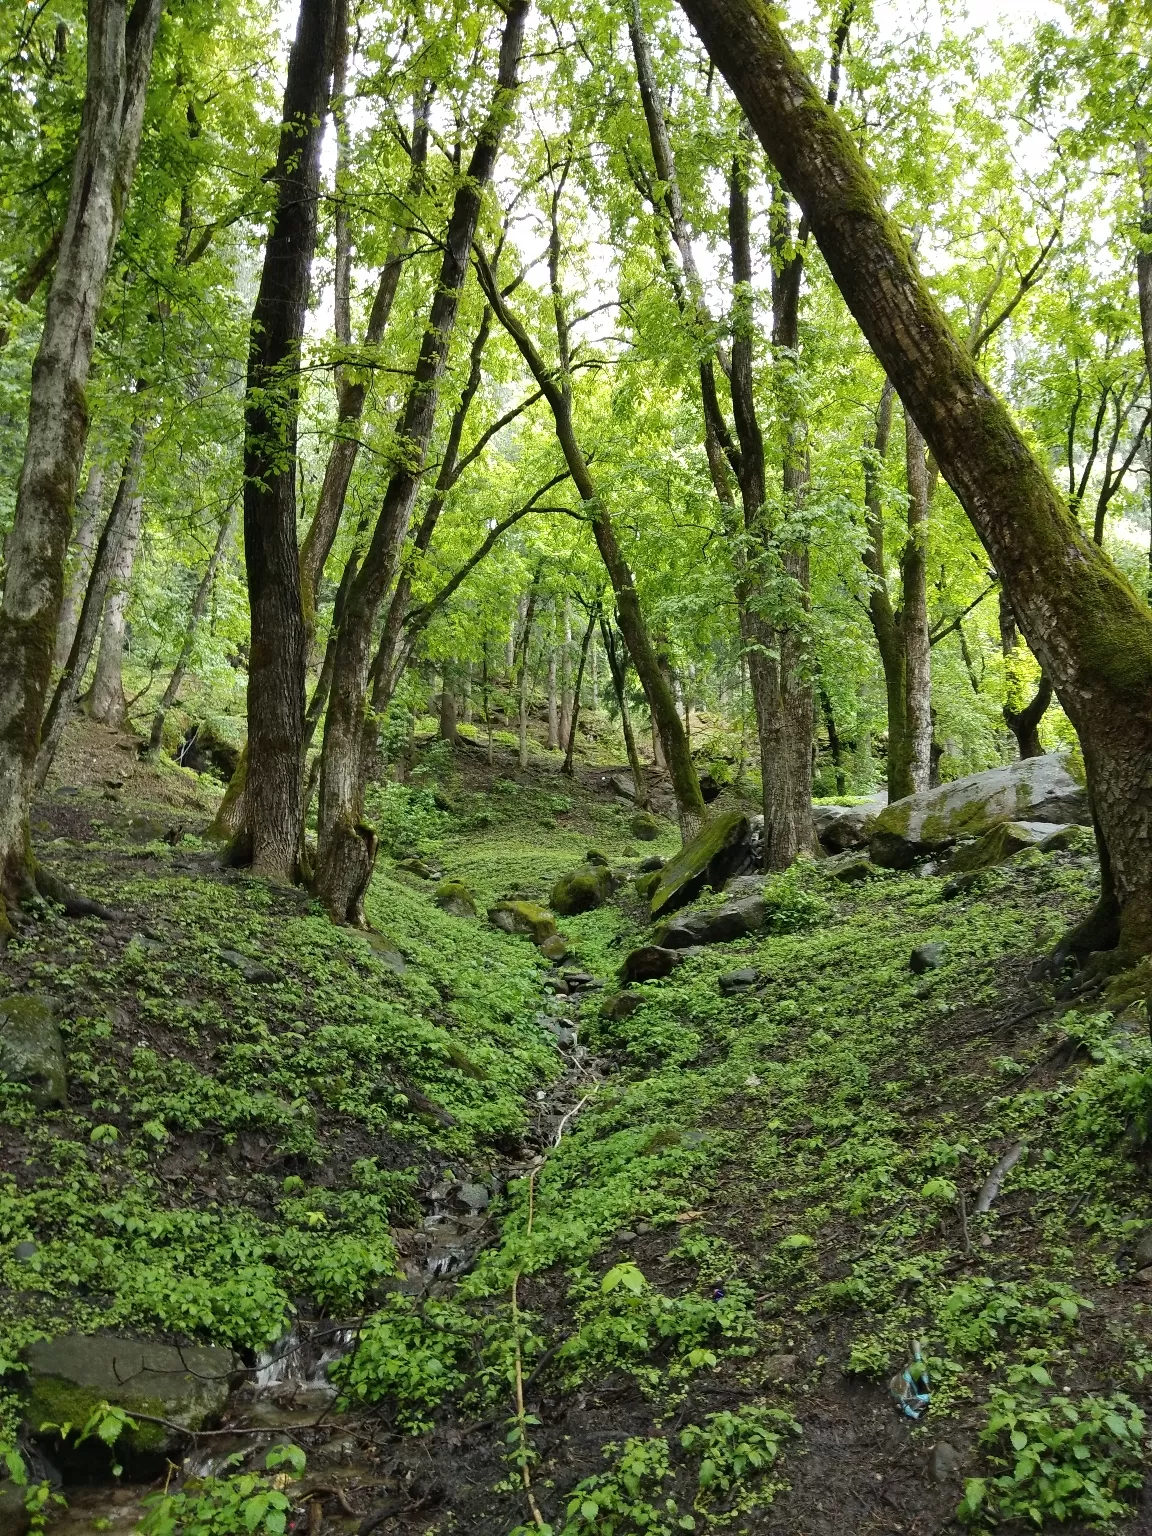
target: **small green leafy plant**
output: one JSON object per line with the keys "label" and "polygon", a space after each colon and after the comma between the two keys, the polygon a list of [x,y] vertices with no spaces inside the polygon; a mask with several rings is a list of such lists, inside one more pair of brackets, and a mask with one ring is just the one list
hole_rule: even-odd
{"label": "small green leafy plant", "polygon": [[[147,1510],[139,1528],[140,1536],[246,1536],[280,1536],[287,1530],[287,1518],[293,1504],[284,1489],[305,1471],[305,1453],[295,1445],[276,1445],[267,1452],[264,1472],[244,1472],[192,1481],[174,1493],[162,1492],[145,1500]],[[243,1460],[243,1453],[237,1453],[228,1460],[234,1466]]]}

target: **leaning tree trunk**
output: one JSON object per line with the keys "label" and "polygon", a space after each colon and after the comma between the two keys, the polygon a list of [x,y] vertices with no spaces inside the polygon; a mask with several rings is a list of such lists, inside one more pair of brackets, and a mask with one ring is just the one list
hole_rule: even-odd
{"label": "leaning tree trunk", "polygon": [[439,386],[466,278],[483,192],[491,178],[504,129],[511,114],[530,0],[509,0],[494,98],[477,140],[465,178],[457,190],[445,242],[443,259],[417,364],[397,432],[400,463],[389,482],[372,539],[350,593],[338,642],[321,765],[315,893],[336,921],[364,925],[363,900],[374,862],[375,838],[362,821],[363,776],[361,746],[374,631],[381,604],[397,570],[435,420]]}
{"label": "leaning tree trunk", "polygon": [[621,725],[630,769],[633,781],[635,802],[639,808],[647,809],[649,804],[647,783],[637,746],[626,695],[626,671],[627,659],[612,632],[608,620],[602,615],[600,619],[600,626],[611,679],[621,718]]}
{"label": "leaning tree trunk", "polygon": [[118,550],[104,607],[96,669],[85,700],[86,709],[91,718],[117,730],[125,724],[127,706],[123,686],[123,651],[130,586],[142,525],[142,499],[136,495]]}
{"label": "leaning tree trunk", "polygon": [[137,159],[154,42],[164,0],[134,0],[130,10],[124,0],[89,0],[87,19],[87,79],[79,141],[74,155],[69,203],[32,376],[28,428],[12,526],[7,539],[3,601],[0,607],[0,934],[8,928],[2,905],[29,895],[35,883],[28,819],[45,700],[50,680],[74,500],[87,432],[86,392],[97,314]]}
{"label": "leaning tree trunk", "polygon": [[329,95],[338,0],[301,0],[297,33],[289,62],[277,161],[273,177],[276,195],[260,286],[252,314],[245,409],[244,484],[244,547],[251,622],[248,677],[247,808],[253,871],[283,882],[296,879],[302,820],[302,764],[306,647],[296,528],[296,439],[300,355],[316,237],[320,150]]}
{"label": "leaning tree trunk", "polygon": [[91,461],[84,490],[77,507],[79,515],[73,540],[74,551],[57,628],[53,664],[61,669],[66,663],[78,625],[80,609],[91,568],[94,548],[97,540],[106,469],[102,457]]}
{"label": "leaning tree trunk", "polygon": [[98,543],[73,642],[44,720],[41,743],[35,765],[35,783],[38,788],[43,785],[72,714],[100,628],[106,597],[121,545],[138,501],[147,427],[145,416],[138,409],[132,425],[130,441],[113,504]]}
{"label": "leaning tree trunk", "polygon": [[1104,553],[1086,538],[1001,400],[991,391],[914,266],[907,243],[890,216],[853,140],[808,80],[765,0],[680,0],[683,7],[744,107],[782,178],[800,204],[844,298],[976,529],[1008,593],[1022,628],[1080,737],[1110,881],[1094,920],[1067,941],[1070,953],[1120,944],[1129,956],[1152,949],[1152,670],[1152,613]]}

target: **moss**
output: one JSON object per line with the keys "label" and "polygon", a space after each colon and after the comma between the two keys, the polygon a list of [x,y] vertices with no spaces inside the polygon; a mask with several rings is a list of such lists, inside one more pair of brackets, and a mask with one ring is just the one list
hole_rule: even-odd
{"label": "moss", "polygon": [[608,868],[601,864],[590,864],[559,878],[553,887],[550,897],[550,906],[561,915],[569,916],[592,910],[603,905],[610,898],[613,888],[613,878]]}
{"label": "moss", "polygon": [[[54,1377],[42,1377],[36,1380],[25,1407],[25,1422],[38,1434],[44,1424],[71,1425],[74,1430],[82,1430],[106,1395]],[[124,1430],[124,1440],[133,1451],[143,1452],[163,1450],[172,1433],[158,1424],[139,1423],[135,1430]],[[135,1395],[127,1388],[116,1394],[116,1405],[123,1408],[130,1414],[146,1414],[152,1417],[165,1417],[165,1404],[159,1400]]]}
{"label": "moss", "polygon": [[557,934],[555,919],[548,910],[536,903],[525,900],[502,901],[489,908],[488,916],[493,925],[509,933],[530,937],[535,943],[540,944]]}
{"label": "moss", "polygon": [[441,909],[457,916],[475,916],[476,910],[474,894],[468,886],[458,881],[447,880],[442,882],[437,888],[434,894],[434,900]]}
{"label": "moss", "polygon": [[694,898],[705,884],[719,886],[730,871],[726,854],[746,840],[748,832],[747,817],[740,811],[730,811],[706,821],[694,838],[679,851],[659,873],[660,879],[651,896],[651,910],[653,917],[670,911]]}

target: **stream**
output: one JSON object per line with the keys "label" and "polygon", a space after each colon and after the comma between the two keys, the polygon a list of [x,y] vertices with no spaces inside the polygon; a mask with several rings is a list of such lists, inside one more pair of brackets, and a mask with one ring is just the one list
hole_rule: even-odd
{"label": "stream", "polygon": [[[337,1391],[330,1378],[331,1366],[353,1348],[361,1320],[303,1319],[259,1355],[232,1393],[212,1433],[192,1434],[176,1481],[224,1475],[239,1456],[245,1466],[262,1467],[264,1451],[276,1441],[295,1440],[306,1450],[309,1466],[293,1495],[305,1500],[312,1490],[336,1497],[345,1515],[322,1526],[313,1518],[288,1530],[353,1534],[361,1525],[349,1499],[362,1489],[371,1489],[377,1505],[386,1494],[378,1467],[366,1457],[358,1425],[363,1415],[337,1413]],[[558,1143],[600,1076],[597,1064],[579,1040],[579,1009],[586,995],[602,984],[583,972],[564,967],[553,979],[554,991],[544,993],[535,1021],[552,1036],[565,1069],[549,1089],[536,1091],[523,1141],[526,1158],[498,1166],[483,1179],[432,1179],[415,1191],[424,1213],[419,1227],[393,1230],[403,1270],[396,1287],[413,1297],[446,1297],[494,1235],[491,1205],[510,1181],[528,1176]],[[143,1499],[157,1488],[157,1483],[65,1484],[68,1505],[47,1522],[49,1536],[89,1536],[98,1532],[131,1533],[144,1513]],[[305,1507],[319,1515],[318,1502]]]}

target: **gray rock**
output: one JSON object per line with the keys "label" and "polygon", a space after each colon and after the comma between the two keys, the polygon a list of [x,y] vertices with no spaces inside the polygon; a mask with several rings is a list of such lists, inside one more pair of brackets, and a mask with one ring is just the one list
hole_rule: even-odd
{"label": "gray rock", "polygon": [[44,997],[30,994],[20,994],[0,999],[0,1078],[26,1087],[34,1104],[43,1110],[67,1102],[67,1082],[63,1045],[59,1028],[54,1018],[52,1003]]}
{"label": "gray rock", "polygon": [[874,806],[863,805],[859,806],[814,806],[812,810],[813,829],[822,847],[832,855],[866,846],[868,838],[865,824],[874,811]]}
{"label": "gray rock", "polygon": [[833,877],[840,882],[848,884],[859,883],[874,878],[878,872],[876,867],[867,857],[855,857],[837,865],[832,871]]}
{"label": "gray rock", "polygon": [[25,1536],[31,1529],[31,1514],[25,1503],[26,1488],[5,1480],[0,1482],[0,1531],[6,1536]]}
{"label": "gray rock", "polygon": [[912,951],[908,965],[914,974],[921,975],[931,970],[940,968],[944,963],[947,952],[947,944],[936,942],[920,946]]}
{"label": "gray rock", "polygon": [[646,945],[631,951],[626,957],[621,968],[620,976],[622,983],[650,981],[668,976],[685,958],[684,951],[653,945]]}
{"label": "gray rock", "polygon": [[[187,1430],[198,1429],[224,1408],[238,1361],[229,1349],[203,1346],[176,1347],[150,1340],[108,1335],[66,1334],[32,1344],[24,1352],[28,1390],[24,1421],[27,1432],[38,1434],[43,1422],[84,1424],[102,1399],[136,1414],[165,1419]],[[132,1449],[159,1451],[171,1448],[181,1438],[178,1431],[140,1420],[137,1430],[124,1432]]]}
{"label": "gray rock", "polygon": [[725,995],[733,995],[750,989],[756,985],[760,978],[759,973],[755,968],[745,967],[721,976],[718,981],[719,990]]}
{"label": "gray rock", "polygon": [[27,1262],[36,1256],[39,1251],[39,1247],[34,1241],[25,1240],[16,1244],[13,1253],[14,1258],[21,1262]]}
{"label": "gray rock", "polygon": [[1152,1226],[1148,1226],[1141,1234],[1134,1251],[1134,1265],[1137,1270],[1152,1267]]}
{"label": "gray rock", "polygon": [[473,917],[477,914],[474,895],[470,888],[461,882],[448,880],[443,882],[437,887],[433,898],[437,906],[449,914],[458,917]]}
{"label": "gray rock", "polygon": [[939,1441],[933,1448],[929,1461],[929,1472],[934,1481],[941,1484],[960,1480],[967,1457],[962,1451],[947,1441]]}
{"label": "gray rock", "polygon": [[279,979],[274,971],[243,953],[230,949],[222,949],[218,952],[223,961],[242,975],[247,982],[254,984],[266,984]]}
{"label": "gray rock", "polygon": [[659,821],[649,812],[640,810],[636,812],[629,820],[629,832],[640,841],[654,841],[660,836],[661,828]]}
{"label": "gray rock", "polygon": [[876,863],[894,868],[910,868],[918,857],[950,847],[962,836],[981,836],[1003,821],[1027,821],[1057,825],[1090,825],[1087,791],[1074,771],[1071,753],[1056,753],[1022,760],[965,777],[899,800],[880,810],[868,824],[870,855]]}
{"label": "gray rock", "polygon": [[673,922],[658,930],[654,936],[655,942],[662,947],[677,949],[727,942],[763,931],[767,920],[767,907],[762,897],[753,897],[715,909],[680,914]]}
{"label": "gray rock", "polygon": [[489,1190],[481,1184],[466,1182],[461,1184],[454,1194],[453,1199],[455,1204],[466,1211],[476,1213],[486,1209],[490,1202]]}
{"label": "gray rock", "polygon": [[601,1017],[614,1020],[624,1019],[630,1016],[643,1006],[644,998],[638,994],[622,992],[605,1000],[601,1007]]}
{"label": "gray rock", "polygon": [[652,855],[644,859],[637,865],[637,874],[645,874],[657,872],[663,869],[665,862],[663,858],[657,855]]}
{"label": "gray rock", "polygon": [[765,1382],[776,1383],[789,1383],[795,1381],[800,1373],[800,1359],[797,1354],[780,1353],[769,1356],[764,1363],[763,1374]]}

